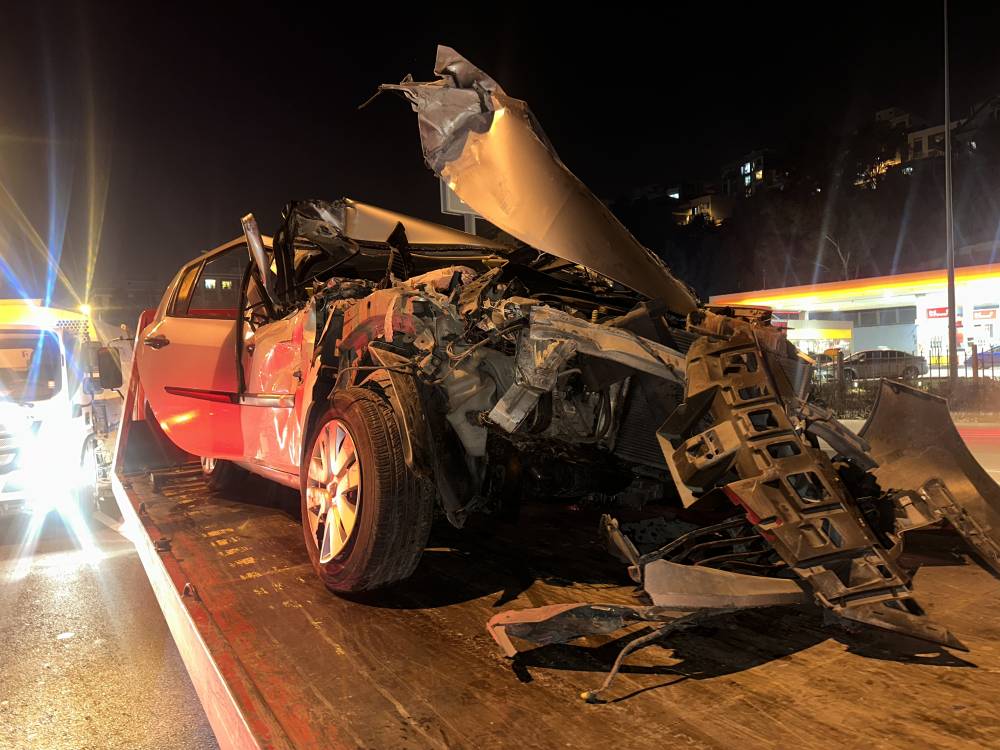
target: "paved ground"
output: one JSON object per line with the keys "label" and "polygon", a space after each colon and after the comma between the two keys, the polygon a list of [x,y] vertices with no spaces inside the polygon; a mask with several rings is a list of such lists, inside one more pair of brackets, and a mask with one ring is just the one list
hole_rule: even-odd
{"label": "paved ground", "polygon": [[[131,543],[107,528],[93,523],[90,548],[81,552],[69,527],[53,514],[39,531],[24,517],[0,517],[0,748],[58,750],[168,748],[179,750],[213,748],[217,745]],[[38,532],[35,546],[22,548],[23,541]]]}

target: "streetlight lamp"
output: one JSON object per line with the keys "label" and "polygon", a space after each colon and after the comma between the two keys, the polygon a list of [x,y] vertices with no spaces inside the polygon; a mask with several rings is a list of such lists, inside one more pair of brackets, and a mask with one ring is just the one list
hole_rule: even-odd
{"label": "streetlight lamp", "polygon": [[950,113],[948,34],[948,11],[947,0],[943,0],[944,42],[944,104],[945,126],[944,142],[945,158],[946,243],[948,318],[948,343],[949,383],[952,394],[957,384],[958,373],[957,350],[957,335],[955,281],[954,234],[953,225],[951,128]]}

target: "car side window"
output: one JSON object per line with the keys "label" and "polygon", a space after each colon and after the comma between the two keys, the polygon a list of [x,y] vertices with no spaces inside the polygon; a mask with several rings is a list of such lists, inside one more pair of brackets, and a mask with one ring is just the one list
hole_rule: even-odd
{"label": "car side window", "polygon": [[163,295],[157,307],[154,319],[158,321],[162,319],[165,314],[177,288],[182,271],[178,271],[167,286]]}
{"label": "car side window", "polygon": [[172,304],[169,315],[179,317],[186,315],[193,287],[201,267],[201,264],[194,264],[182,272],[182,276],[177,287],[177,291]]}
{"label": "car side window", "polygon": [[193,268],[196,273],[183,278],[174,309],[174,314],[189,317],[235,320],[238,315],[238,310],[240,287],[249,258],[246,247],[239,245],[209,258],[202,264]]}

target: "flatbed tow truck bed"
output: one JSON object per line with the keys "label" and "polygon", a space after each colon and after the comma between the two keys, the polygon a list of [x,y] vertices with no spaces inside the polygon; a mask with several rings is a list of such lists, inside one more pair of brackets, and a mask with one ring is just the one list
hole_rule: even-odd
{"label": "flatbed tow truck bed", "polygon": [[[562,506],[526,506],[517,521],[456,531],[439,523],[414,577],[391,590],[350,597],[336,597],[323,587],[308,563],[299,520],[297,495],[253,477],[230,498],[209,492],[195,464],[159,439],[148,421],[122,420],[112,481],[125,532],[133,540],[206,713],[222,748],[508,748],[602,747],[661,748],[999,747],[1000,739],[1000,583],[975,565],[926,567],[917,575],[921,599],[932,615],[969,645],[970,653],[949,652],[862,628],[854,633],[823,625],[820,611],[807,607],[745,611],[720,617],[632,654],[603,704],[586,704],[579,693],[599,686],[622,645],[646,631],[641,624],[624,635],[584,638],[567,645],[540,646],[507,660],[485,630],[485,622],[500,610],[566,602],[636,603],[623,567],[597,542],[598,511]],[[130,389],[124,415],[133,413],[135,390]]]}
{"label": "flatbed tow truck bed", "polygon": [[[938,620],[961,635],[973,651],[961,656],[938,652],[904,655],[890,650],[877,634],[821,628],[818,612],[786,607],[729,616],[635,653],[603,706],[582,703],[578,693],[599,683],[626,638],[591,638],[570,646],[542,646],[511,661],[502,657],[483,625],[501,607],[579,601],[631,602],[631,591],[594,543],[569,566],[564,559],[595,526],[585,512],[538,513],[532,541],[512,542],[505,527],[498,534],[438,532],[412,581],[392,591],[347,599],[328,594],[310,569],[296,516],[280,506],[253,505],[211,494],[196,476],[166,481],[156,493],[144,474],[116,478],[116,494],[168,622],[222,747],[520,748],[595,747],[611,742],[639,748],[678,745],[685,747],[995,747],[1000,740],[1000,650],[1000,584],[975,566],[926,568],[920,575],[924,597]],[[295,501],[253,481],[254,494]]]}

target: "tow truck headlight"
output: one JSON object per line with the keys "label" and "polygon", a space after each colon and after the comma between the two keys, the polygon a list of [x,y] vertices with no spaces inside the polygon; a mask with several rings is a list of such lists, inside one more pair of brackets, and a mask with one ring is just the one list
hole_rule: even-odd
{"label": "tow truck headlight", "polygon": [[18,448],[17,458],[21,484],[36,511],[55,509],[62,507],[75,500],[75,492],[80,483],[80,459],[72,430],[58,419],[34,422],[17,436]]}

